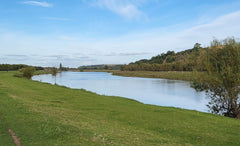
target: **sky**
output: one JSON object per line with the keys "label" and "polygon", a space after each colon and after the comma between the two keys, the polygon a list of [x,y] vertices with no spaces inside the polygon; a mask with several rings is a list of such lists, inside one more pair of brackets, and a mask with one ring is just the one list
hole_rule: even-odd
{"label": "sky", "polygon": [[149,59],[153,56],[166,52],[169,50],[177,52],[192,48],[195,43],[200,43],[204,47],[208,46],[213,39],[222,39],[233,36],[239,39],[240,31],[240,0],[42,0],[31,1],[25,0],[0,0],[0,64],[6,63],[11,64],[25,64],[37,66],[53,66],[57,67],[61,62],[63,66],[76,67],[83,65],[104,64],[127,64],[142,59]]}

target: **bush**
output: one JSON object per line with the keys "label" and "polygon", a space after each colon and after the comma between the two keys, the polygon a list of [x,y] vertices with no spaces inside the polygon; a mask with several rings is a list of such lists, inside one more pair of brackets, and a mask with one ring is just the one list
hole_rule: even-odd
{"label": "bush", "polygon": [[34,75],[35,69],[34,67],[25,67],[27,68],[23,68],[18,71],[22,72],[23,76],[24,77],[28,79],[32,79],[30,78]]}

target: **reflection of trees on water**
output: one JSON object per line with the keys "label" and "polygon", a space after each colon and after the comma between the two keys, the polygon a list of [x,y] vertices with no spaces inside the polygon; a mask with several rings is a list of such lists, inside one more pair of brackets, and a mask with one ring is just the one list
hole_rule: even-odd
{"label": "reflection of trees on water", "polygon": [[187,98],[191,100],[195,100],[196,102],[200,102],[204,100],[207,100],[205,94],[202,92],[196,92],[194,89],[190,88],[190,82],[186,81],[176,80],[160,79],[152,80],[153,84],[157,84],[161,85],[161,87],[158,92],[165,92],[169,95],[176,95],[176,94],[180,97],[182,97]]}

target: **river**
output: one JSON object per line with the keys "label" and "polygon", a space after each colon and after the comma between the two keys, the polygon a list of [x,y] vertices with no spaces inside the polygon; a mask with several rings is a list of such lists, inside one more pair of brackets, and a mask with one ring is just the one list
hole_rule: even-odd
{"label": "river", "polygon": [[[206,96],[203,92],[199,93],[190,87],[190,83],[185,81],[174,80],[162,79],[149,78],[129,77],[124,77],[112,75],[111,73],[101,72],[63,72],[56,75],[56,84],[76,89],[83,89],[103,95],[124,97],[136,100],[143,103],[148,104],[164,106],[169,106],[200,111],[204,112],[208,112],[208,109],[206,105],[209,101]],[[55,83],[55,77],[49,74],[32,76],[32,80],[50,83],[53,84]]]}

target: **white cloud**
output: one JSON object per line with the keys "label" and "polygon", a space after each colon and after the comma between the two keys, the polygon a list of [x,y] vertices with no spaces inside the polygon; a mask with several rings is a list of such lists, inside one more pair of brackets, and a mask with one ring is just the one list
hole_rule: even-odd
{"label": "white cloud", "polygon": [[[203,44],[208,45],[211,40],[215,37],[221,39],[223,39],[227,37],[235,36],[236,37],[240,37],[240,18],[240,11],[239,11],[232,13],[221,16],[208,23],[207,23],[200,25],[195,26],[181,30],[176,29],[175,32],[171,31],[171,26],[170,28],[166,28],[169,32],[168,34],[164,33],[163,36],[161,31],[154,30],[153,32],[149,32],[141,34],[135,34],[134,36],[145,36],[142,38],[137,39],[134,41],[130,41],[136,44],[139,44],[139,46],[146,46],[146,44],[151,45],[149,44],[155,45],[158,49],[159,47],[163,48],[172,49],[179,48],[188,49],[185,47],[192,47],[193,43],[199,42]],[[133,36],[129,36],[126,40],[133,37]]]}
{"label": "white cloud", "polygon": [[52,7],[53,5],[49,3],[45,2],[33,1],[24,1],[23,4],[33,5],[37,6],[46,7]]}
{"label": "white cloud", "polygon": [[[197,42],[203,44],[203,46],[207,46],[213,38],[223,39],[229,36],[234,36],[238,38],[240,37],[240,15],[240,11],[239,11],[218,17],[210,22],[188,28],[182,29],[185,26],[174,28],[176,26],[167,27],[154,30],[121,36],[109,39],[105,38],[100,39],[98,38],[86,38],[83,36],[74,36],[66,34],[63,34],[59,36],[31,36],[26,34],[13,32],[13,33],[1,31],[0,36],[0,50],[2,57],[0,55],[0,62],[9,63],[21,63],[19,60],[25,56],[18,56],[18,60],[14,60],[14,57],[10,57],[6,55],[21,55],[38,54],[38,57],[33,57],[25,62],[27,63],[40,65],[42,64],[45,66],[57,65],[61,62],[69,66],[76,66],[92,64],[104,64],[108,63],[112,64],[129,63],[140,59],[149,58],[153,56],[170,50],[179,51],[191,48]],[[67,56],[49,58],[43,57],[47,55],[58,56],[65,55]]]}
{"label": "white cloud", "polygon": [[131,52],[121,53],[116,53],[112,52],[109,54],[103,55],[106,56],[132,56],[145,55],[150,53],[148,52],[134,52],[136,53]]}
{"label": "white cloud", "polygon": [[137,19],[143,17],[145,17],[145,15],[140,9],[139,11],[138,5],[141,4],[139,3],[144,1],[140,0],[136,1],[130,0],[96,0],[94,4],[99,7],[108,9],[109,10],[115,13],[128,19]]}

